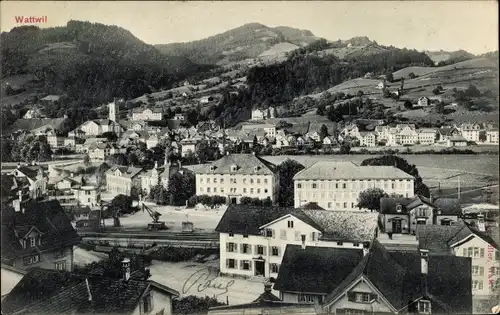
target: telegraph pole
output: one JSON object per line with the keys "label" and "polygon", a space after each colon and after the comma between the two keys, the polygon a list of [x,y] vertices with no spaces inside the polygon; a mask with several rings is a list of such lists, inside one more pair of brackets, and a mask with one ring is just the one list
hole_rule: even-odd
{"label": "telegraph pole", "polygon": [[458,186],[457,184],[458,188],[458,200],[460,201],[461,194],[460,179],[460,175],[457,177],[458,181]]}

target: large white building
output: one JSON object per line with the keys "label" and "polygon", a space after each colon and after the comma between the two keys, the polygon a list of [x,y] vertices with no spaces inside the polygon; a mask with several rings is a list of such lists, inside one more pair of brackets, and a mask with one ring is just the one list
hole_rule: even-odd
{"label": "large white building", "polygon": [[137,108],[133,109],[132,116],[132,120],[135,121],[157,121],[162,120],[163,116],[163,109],[160,107],[154,107],[152,108]]}
{"label": "large white building", "polygon": [[362,249],[364,244],[373,241],[377,234],[377,214],[369,212],[335,212],[323,210],[312,210],[272,207],[256,207],[240,205],[230,205],[221,219],[215,230],[220,233],[220,267],[221,273],[246,277],[276,277],[278,273],[287,244],[313,246]]}
{"label": "large white building", "polygon": [[199,168],[195,171],[196,177],[196,195],[222,196],[226,197],[229,203],[234,204],[239,203],[242,197],[265,199],[269,197],[273,203],[277,202],[279,183],[278,174],[275,165],[264,160],[252,154],[228,154],[211,164]]}
{"label": "large white building", "polygon": [[294,177],[294,195],[295,207],[298,208],[307,203],[312,202],[316,203],[321,207],[328,210],[355,210],[359,195],[363,191],[369,188],[378,188],[382,189],[389,194],[396,194],[405,197],[414,197],[414,177],[393,166],[359,166],[351,162],[341,161],[320,161],[305,169],[297,173]]}

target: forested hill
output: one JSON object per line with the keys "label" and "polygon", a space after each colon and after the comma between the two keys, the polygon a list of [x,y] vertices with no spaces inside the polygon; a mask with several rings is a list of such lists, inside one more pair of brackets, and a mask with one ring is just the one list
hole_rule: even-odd
{"label": "forested hill", "polygon": [[155,45],[160,51],[168,55],[177,55],[186,57],[195,62],[201,64],[223,64],[235,61],[240,61],[245,59],[258,57],[262,53],[277,44],[286,42],[300,46],[304,46],[313,42],[319,38],[315,36],[308,30],[301,30],[289,27],[279,27],[273,28],[257,23],[250,23],[234,29],[200,40],[190,42],[159,45]]}
{"label": "forested hill", "polygon": [[1,37],[2,78],[19,74],[34,74],[44,82],[43,92],[53,94],[66,94],[84,104],[96,104],[108,101],[115,97],[133,98],[148,92],[153,88],[167,87],[175,80],[182,79],[185,75],[199,71],[198,67],[186,58],[170,56],[161,53],[153,46],[144,43],[123,28],[96,23],[76,21],[69,21],[65,27],[59,27],[43,29],[33,26],[16,27],[9,32],[2,32]]}

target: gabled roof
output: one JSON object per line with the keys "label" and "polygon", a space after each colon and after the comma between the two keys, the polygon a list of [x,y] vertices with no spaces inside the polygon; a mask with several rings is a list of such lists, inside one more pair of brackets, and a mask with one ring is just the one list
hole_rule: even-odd
{"label": "gabled roof", "polygon": [[[2,214],[1,242],[2,254],[2,260],[5,261],[19,257],[31,253],[38,253],[41,251],[54,248],[60,248],[78,244],[80,242],[80,238],[71,223],[69,218],[57,200],[52,200],[48,201],[27,203],[24,212],[15,212],[11,209],[6,209]],[[16,235],[16,231],[29,230],[34,227],[44,234],[41,240],[41,244],[34,247],[29,247],[23,249]]]}
{"label": "gabled roof", "polygon": [[[196,171],[197,174],[237,174],[260,175],[273,175],[276,171],[276,166],[273,164],[253,154],[229,154],[216,161],[211,164],[211,167],[199,168]],[[234,165],[238,166],[235,172],[230,169]],[[214,166],[214,170],[210,168]],[[259,167],[256,171],[255,167]]]}
{"label": "gabled roof", "polygon": [[441,197],[434,200],[433,199],[433,204],[440,210],[442,215],[461,215],[462,213],[462,208],[460,202],[460,200],[456,198],[445,198]]}
{"label": "gabled roof", "polygon": [[297,173],[293,179],[296,180],[310,180],[314,179],[318,180],[323,179],[323,180],[346,179],[412,179],[414,177],[393,166],[359,166],[351,162],[330,160],[328,161],[319,161]]}
{"label": "gabled roof", "polygon": [[139,168],[131,166],[113,166],[105,173],[107,174],[114,175],[114,174],[116,170],[120,170],[121,174],[121,177],[132,178],[136,176],[143,171],[143,168]]}
{"label": "gabled roof", "polygon": [[44,101],[57,101],[59,100],[61,96],[59,95],[47,95],[47,96],[39,100]]}
{"label": "gabled roof", "polygon": [[19,119],[17,120],[6,128],[5,132],[14,132],[20,130],[26,131],[30,131],[41,127],[49,125],[56,129],[61,129],[64,122],[68,120],[67,118],[38,118],[34,119]]}
{"label": "gabled roof", "polygon": [[142,113],[147,110],[151,111],[153,113],[163,113],[163,108],[161,107],[153,107],[151,108],[134,108],[132,112],[135,113]]}
{"label": "gabled roof", "polygon": [[38,176],[38,171],[41,166],[20,166],[22,167],[18,167],[17,170],[32,180],[36,180],[37,174]]}
{"label": "gabled roof", "polygon": [[[84,314],[129,314],[135,310],[144,294],[152,288],[162,291],[173,296],[179,296],[178,292],[156,282],[131,278],[127,282],[121,279],[98,276],[88,276],[62,271],[32,268],[9,294],[2,303],[2,311],[6,313],[27,314],[65,314],[69,313]],[[90,300],[88,290],[90,290]]]}
{"label": "gabled roof", "polygon": [[333,290],[344,280],[345,276],[355,268],[361,260],[363,256],[363,251],[359,249],[336,248],[307,246],[304,250],[300,245],[287,245],[281,264],[278,276],[274,286],[275,290],[291,292],[314,293],[328,294]]}
{"label": "gabled roof", "polygon": [[463,137],[464,136],[458,135],[454,135],[449,138],[449,141],[456,142],[465,142],[468,140]]}

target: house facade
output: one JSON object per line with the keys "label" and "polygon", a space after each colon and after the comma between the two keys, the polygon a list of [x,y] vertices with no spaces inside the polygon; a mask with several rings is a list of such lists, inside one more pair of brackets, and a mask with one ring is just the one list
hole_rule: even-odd
{"label": "house facade", "polygon": [[221,219],[216,229],[220,236],[220,269],[222,274],[246,277],[274,277],[278,275],[283,256],[287,245],[292,244],[299,246],[303,245],[357,250],[363,248],[363,243],[374,238],[377,234],[377,215],[373,213],[349,213],[331,212],[323,210],[312,210],[285,208],[263,208],[239,205],[230,205]]}
{"label": "house facade", "polygon": [[424,128],[422,129],[418,129],[418,141],[420,145],[434,145],[436,141],[436,133],[437,133],[435,129],[428,128]]}
{"label": "house facade", "polygon": [[431,103],[429,98],[427,97],[421,97],[419,98],[417,103],[419,107],[426,107],[430,105],[430,103]]}
{"label": "house facade", "polygon": [[58,201],[52,200],[47,201],[27,203],[20,208],[7,215],[2,221],[2,263],[9,265],[22,270],[27,270],[34,267],[69,271],[73,269],[73,246],[80,242],[80,238],[72,226],[69,218]]}
{"label": "house facade", "polygon": [[277,171],[274,165],[252,154],[228,154],[207,166],[201,167],[195,170],[196,178],[196,194],[213,196],[217,195],[226,197],[228,202],[232,204],[239,203],[242,197],[265,199],[269,197],[274,204],[277,200],[279,185],[279,180]]}
{"label": "house facade", "polygon": [[23,179],[27,179],[29,186],[29,194],[31,199],[35,199],[43,197],[47,194],[47,187],[48,177],[43,170],[42,166],[32,164],[24,166],[18,165],[17,169],[12,173],[15,178]]}
{"label": "house facade", "polygon": [[395,194],[410,197],[414,197],[414,178],[406,173],[392,166],[359,166],[351,162],[327,161],[320,161],[294,175],[294,193],[295,207],[299,208],[304,204],[311,202],[315,202],[321,207],[328,210],[356,210],[358,197],[361,192],[369,188],[380,188],[389,194]]}
{"label": "house facade", "polygon": [[465,138],[468,141],[472,141],[477,143],[480,142],[480,132],[483,131],[483,127],[481,124],[471,123],[466,123],[468,124],[463,124],[459,126],[459,130],[461,134],[461,136]]}
{"label": "house facade", "polygon": [[170,164],[165,157],[165,161],[163,166],[159,167],[156,161],[153,169],[145,171],[141,178],[141,186],[142,190],[146,195],[150,194],[152,188],[158,185],[158,181],[160,180],[163,187],[167,190],[168,186],[170,173]]}
{"label": "house facade", "polygon": [[121,166],[112,166],[106,173],[106,183],[107,191],[112,193],[119,194],[130,195],[132,188],[136,188],[139,193],[141,190],[141,180],[139,175],[143,172],[143,169],[130,166],[131,167]]}
{"label": "house facade", "polygon": [[133,109],[132,114],[132,120],[135,121],[159,121],[163,119],[163,109],[159,107],[155,107],[151,108],[137,108]]}
{"label": "house facade", "polygon": [[499,143],[499,131],[497,130],[489,130],[487,131],[486,132],[486,143],[489,144],[494,144],[498,145]]}

